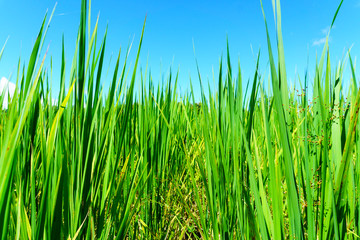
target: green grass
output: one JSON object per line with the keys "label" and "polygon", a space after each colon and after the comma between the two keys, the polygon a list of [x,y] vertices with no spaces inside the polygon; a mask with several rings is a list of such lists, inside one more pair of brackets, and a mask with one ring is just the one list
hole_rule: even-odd
{"label": "green grass", "polygon": [[[178,73],[171,72],[166,83],[155,87],[148,69],[138,71],[138,63],[145,27],[145,21],[134,67],[128,69],[127,58],[131,46],[123,53],[119,52],[109,89],[105,90],[101,85],[106,47],[106,31],[102,41],[97,41],[97,24],[90,30],[90,4],[83,0],[82,5],[76,51],[70,69],[70,78],[66,79],[66,53],[64,43],[62,49],[60,88],[56,107],[51,104],[51,75],[44,67],[45,56],[40,55],[50,20],[45,16],[26,68],[19,64],[16,76],[17,90],[7,109],[0,112],[0,239],[245,239],[358,239],[360,235],[360,120],[358,116],[360,104],[360,93],[355,74],[355,66],[349,53],[351,79],[343,79],[345,60],[333,67],[330,62],[330,53],[327,41],[313,76],[307,75],[298,82],[304,87],[298,90],[288,88],[281,28],[280,0],[273,0],[277,40],[275,61],[265,18],[270,68],[270,76],[264,76],[258,70],[260,52],[251,84],[244,92],[240,65],[234,67],[230,62],[228,45],[226,60],[220,60],[217,91],[206,88],[198,68],[199,81],[201,88],[201,101],[197,103],[192,88],[181,98],[177,91]],[[345,80],[350,83],[349,91],[345,93],[342,87]],[[270,82],[268,91],[263,87],[266,81]],[[342,1],[335,13],[332,25],[341,6]],[[1,94],[0,105],[5,98]],[[119,65],[122,57],[125,64]],[[310,96],[308,88],[313,86]]]}

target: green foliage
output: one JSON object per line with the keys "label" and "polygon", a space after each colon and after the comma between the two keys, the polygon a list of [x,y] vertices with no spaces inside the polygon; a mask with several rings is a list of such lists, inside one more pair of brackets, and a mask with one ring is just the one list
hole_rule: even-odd
{"label": "green foliage", "polygon": [[[56,106],[52,104],[47,73],[43,68],[45,56],[39,61],[47,29],[45,16],[26,69],[18,67],[16,91],[7,109],[0,112],[0,239],[255,239],[355,239],[360,237],[360,136],[360,121],[359,117],[360,95],[355,74],[355,66],[349,53],[351,73],[350,90],[346,95],[342,89],[344,61],[332,73],[328,43],[326,43],[311,83],[308,74],[304,80],[304,89],[288,89],[281,29],[280,0],[272,0],[276,23],[278,63],[275,62],[265,17],[270,69],[269,79],[258,71],[260,52],[258,58],[251,87],[244,92],[240,64],[235,72],[230,62],[229,45],[227,49],[226,64],[221,60],[219,66],[218,87],[216,91],[204,88],[199,68],[198,72],[201,89],[201,101],[196,103],[193,89],[182,97],[177,93],[178,75],[170,71],[166,84],[155,87],[150,73],[137,68],[145,27],[144,23],[135,63],[131,73],[126,64],[130,46],[125,53],[124,64],[120,66],[121,50],[118,56],[109,90],[105,95],[101,86],[107,31],[101,43],[97,45],[97,22],[92,33],[89,24],[91,4],[83,0],[81,6],[81,14],[77,45],[70,70],[70,78],[66,79],[65,43],[62,46],[60,89]],[[266,79],[270,81],[271,90],[265,91],[263,84]],[[310,96],[308,89],[310,85],[314,86]],[[70,89],[64,89],[67,81]],[[342,3],[335,13],[334,21]]]}

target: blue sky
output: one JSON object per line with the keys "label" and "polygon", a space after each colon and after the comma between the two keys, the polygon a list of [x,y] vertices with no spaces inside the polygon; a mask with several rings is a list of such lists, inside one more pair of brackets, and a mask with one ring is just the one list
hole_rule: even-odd
{"label": "blue sky", "polygon": [[[133,63],[145,15],[147,19],[143,46],[140,58],[140,66],[145,67],[148,60],[155,83],[164,80],[171,66],[174,72],[180,68],[179,85],[182,91],[189,90],[189,76],[192,77],[196,92],[199,92],[194,56],[193,41],[203,80],[213,85],[212,68],[217,75],[220,57],[226,53],[226,36],[228,36],[233,66],[240,60],[244,83],[253,77],[257,52],[261,49],[261,74],[268,76],[268,56],[264,23],[259,1],[163,1],[134,1],[92,0],[92,26],[99,12],[99,41],[101,39],[107,24],[108,31],[105,66],[109,66],[111,74],[120,46],[125,51],[130,40],[135,39],[130,59]],[[313,73],[316,54],[320,54],[323,46],[323,40],[340,1],[310,0],[302,1],[281,1],[282,25],[288,79],[292,82],[297,73],[303,78],[309,56],[309,71]],[[23,63],[27,64],[30,53],[44,15],[48,8],[50,13],[56,2],[52,0],[45,1],[35,0],[31,1],[19,0],[6,1],[0,0],[0,44],[1,48],[9,36],[5,51],[0,63],[0,76],[8,77],[13,72],[11,81],[15,81],[16,68],[20,55]],[[80,15],[80,1],[65,0],[58,2],[54,17],[51,23],[43,51],[49,46],[48,61],[52,55],[54,68],[52,83],[54,92],[58,91],[62,35],[64,33],[67,65],[69,71],[73,55]],[[330,37],[330,52],[333,65],[341,60],[346,51],[352,46],[352,57],[359,56],[360,52],[360,13],[360,0],[346,0],[343,4]],[[263,0],[265,10],[272,38],[273,48],[275,47],[274,19],[270,0]],[[106,87],[111,76],[103,78],[103,82]]]}

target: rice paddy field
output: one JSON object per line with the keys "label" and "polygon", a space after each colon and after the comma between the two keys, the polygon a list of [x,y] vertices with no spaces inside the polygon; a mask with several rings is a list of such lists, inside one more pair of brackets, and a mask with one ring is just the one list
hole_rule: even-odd
{"label": "rice paddy field", "polygon": [[[63,45],[59,95],[54,97],[47,87],[51,80],[43,62],[48,56],[40,56],[51,15],[45,18],[25,67],[19,66],[16,75],[17,89],[7,108],[0,111],[0,239],[360,239],[360,120],[358,116],[360,104],[359,84],[355,74],[355,63],[348,52],[345,60],[337,64],[330,62],[330,53],[327,40],[314,68],[316,74],[299,79],[302,85],[299,89],[288,88],[281,28],[280,0],[273,1],[276,11],[276,42],[271,45],[265,15],[264,20],[268,45],[269,74],[264,75],[256,70],[247,88],[243,89],[241,65],[231,65],[229,53],[219,64],[219,75],[215,77],[218,87],[213,91],[201,77],[191,80],[192,84],[201,84],[201,101],[195,101],[196,97],[192,88],[180,96],[178,92],[178,73],[171,73],[165,83],[155,86],[148,71],[138,71],[138,62],[145,26],[145,22],[137,52],[135,64],[129,68],[127,64],[127,53],[119,54],[115,68],[110,70],[113,76],[109,89],[103,89],[101,82],[105,66],[106,35],[97,40],[97,24],[91,31],[87,24],[89,4],[83,0],[82,5],[76,51],[72,61],[69,79],[65,77],[65,49]],[[352,73],[348,79],[342,78],[346,61]],[[344,81],[350,86],[346,92],[343,88]],[[124,64],[120,65],[119,58],[125,58]],[[57,98],[57,105],[53,104],[51,98]],[[335,13],[333,24],[342,2]],[[0,103],[5,100],[2,93]]]}

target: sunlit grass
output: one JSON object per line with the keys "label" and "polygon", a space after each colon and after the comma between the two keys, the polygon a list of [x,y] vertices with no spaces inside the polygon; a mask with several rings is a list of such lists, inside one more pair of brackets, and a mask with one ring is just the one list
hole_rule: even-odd
{"label": "sunlit grass", "polygon": [[[19,66],[16,77],[17,89],[7,108],[0,111],[0,239],[256,239],[357,239],[360,235],[360,136],[360,122],[358,115],[360,104],[360,93],[355,74],[355,66],[349,53],[351,79],[343,79],[344,60],[331,72],[330,53],[327,41],[313,76],[306,75],[301,81],[302,89],[288,88],[282,39],[280,1],[273,1],[277,27],[276,62],[274,56],[266,24],[270,70],[270,76],[264,76],[258,71],[259,57],[248,89],[244,91],[240,65],[235,68],[230,62],[229,45],[227,49],[226,61],[222,60],[219,65],[218,86],[216,92],[206,88],[199,69],[200,102],[195,101],[196,97],[192,87],[182,98],[177,92],[178,74],[170,72],[166,84],[154,86],[147,69],[139,72],[137,68],[145,26],[141,36],[134,67],[129,70],[127,63],[128,50],[118,56],[109,90],[101,87],[106,45],[106,33],[101,42],[97,40],[97,23],[91,32],[88,2],[83,0],[77,44],[70,70],[70,78],[66,79],[66,48],[62,45],[60,88],[56,106],[52,102],[48,73],[44,67],[44,61],[48,56],[40,56],[47,29],[45,17],[26,67]],[[350,91],[345,93],[342,88],[344,80],[350,82]],[[271,82],[270,90],[265,90],[263,82]],[[314,86],[310,96],[308,86]],[[1,94],[0,106],[5,99]],[[335,14],[333,24],[342,2]],[[125,64],[119,65],[122,57]],[[67,82],[70,89],[64,89]]]}

